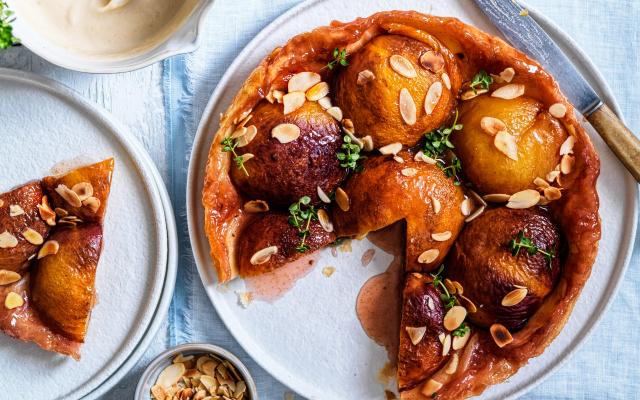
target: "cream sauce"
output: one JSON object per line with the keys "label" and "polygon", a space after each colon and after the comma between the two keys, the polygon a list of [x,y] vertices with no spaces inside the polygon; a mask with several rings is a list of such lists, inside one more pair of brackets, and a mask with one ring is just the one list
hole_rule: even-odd
{"label": "cream sauce", "polygon": [[17,18],[23,18],[29,26],[49,41],[78,55],[96,58],[121,58],[137,54],[155,46],[167,39],[192,13],[199,0],[18,0],[11,2],[11,7],[15,10]]}

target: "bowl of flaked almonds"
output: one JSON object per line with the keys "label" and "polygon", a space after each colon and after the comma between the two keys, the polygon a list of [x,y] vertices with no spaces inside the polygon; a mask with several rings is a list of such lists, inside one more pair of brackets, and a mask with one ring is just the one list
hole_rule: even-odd
{"label": "bowl of flaked almonds", "polygon": [[255,384],[248,370],[238,358],[226,350],[210,344],[184,344],[168,350],[162,353],[152,361],[142,375],[136,389],[135,400],[254,400],[258,398]]}

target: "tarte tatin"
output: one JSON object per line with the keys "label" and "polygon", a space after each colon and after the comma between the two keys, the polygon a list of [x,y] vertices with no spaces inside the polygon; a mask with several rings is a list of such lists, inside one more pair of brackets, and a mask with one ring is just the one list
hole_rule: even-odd
{"label": "tarte tatin", "polygon": [[203,192],[206,232],[220,283],[273,270],[344,237],[360,237],[402,220],[406,226],[405,275],[398,355],[398,388],[402,399],[471,397],[516,373],[530,358],[540,355],[561,331],[590,273],[600,238],[599,202],[595,187],[600,163],[594,147],[553,78],[537,63],[499,39],[454,19],[409,12],[381,12],[349,23],[336,23],[296,36],[267,56],[250,75],[223,116],[209,153]]}

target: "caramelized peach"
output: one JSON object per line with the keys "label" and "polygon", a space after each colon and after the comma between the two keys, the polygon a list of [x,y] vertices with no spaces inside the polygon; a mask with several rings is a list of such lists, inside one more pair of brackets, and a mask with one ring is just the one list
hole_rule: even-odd
{"label": "caramelized peach", "polygon": [[[448,86],[454,81],[453,89],[456,93],[459,77],[447,75],[448,80],[445,84],[441,74],[455,70],[450,66],[446,66],[442,54],[437,54],[425,43],[405,36],[393,35],[382,35],[375,38],[349,59],[349,67],[340,71],[335,84],[335,102],[342,110],[346,118],[352,119],[356,132],[361,135],[371,135],[377,148],[395,142],[399,142],[409,146],[415,145],[421,138],[423,134],[442,125],[450,115],[455,103],[455,95]],[[408,122],[401,114],[400,96],[403,89],[407,90],[415,107],[415,121]],[[420,57],[427,52],[431,52],[442,61],[434,73],[421,65]],[[435,84],[432,100],[430,114],[425,109],[425,100],[430,89]],[[397,60],[401,60],[400,65],[408,62],[408,66],[398,68]],[[369,79],[363,80],[361,73],[369,73]],[[411,73],[402,72],[406,67]]]}
{"label": "caramelized peach", "polygon": [[[271,205],[288,206],[297,201],[303,196],[310,196],[314,203],[318,203],[317,189],[318,185],[327,193],[333,192],[345,176],[345,170],[341,167],[336,155],[342,144],[342,139],[339,123],[316,103],[307,101],[301,108],[287,115],[283,115],[283,105],[264,101],[254,109],[252,119],[248,122],[257,128],[257,134],[249,144],[236,150],[238,154],[253,154],[253,158],[244,163],[248,176],[244,171],[233,166],[231,170],[231,174],[234,184],[251,199],[267,201]],[[300,137],[290,142],[284,144],[272,136],[272,130],[280,124],[295,124],[300,130]]]}
{"label": "caramelized peach", "polygon": [[[545,177],[560,161],[559,148],[567,137],[567,133],[559,121],[551,116],[538,101],[525,97],[508,100],[482,95],[471,100],[463,102],[460,111],[460,121],[463,125],[463,130],[452,135],[456,154],[460,157],[465,175],[482,194],[501,193],[511,194],[529,188],[534,188],[533,180],[537,177]],[[482,120],[486,117],[495,118],[503,124],[509,139],[513,139],[517,147],[517,161],[511,158],[495,146],[495,129],[483,128]]]}
{"label": "caramelized peach", "polygon": [[[447,261],[447,275],[450,279],[458,281],[464,288],[464,295],[476,305],[478,312],[468,314],[469,318],[478,325],[488,327],[497,322],[512,330],[520,329],[536,310],[541,302],[552,289],[559,274],[560,266],[560,232],[547,212],[539,208],[521,209],[496,208],[485,212],[466,226],[452,249]],[[532,255],[523,246],[514,257],[509,241],[516,239],[520,231],[524,231],[524,237],[531,240],[531,244],[542,250]],[[544,252],[552,254],[551,258],[545,256]]]}

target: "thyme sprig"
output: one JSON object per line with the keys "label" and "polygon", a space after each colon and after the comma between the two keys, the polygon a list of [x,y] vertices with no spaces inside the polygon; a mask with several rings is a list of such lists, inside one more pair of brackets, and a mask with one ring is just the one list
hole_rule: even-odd
{"label": "thyme sprig", "polygon": [[8,5],[4,1],[0,1],[0,49],[5,49],[19,43],[19,41],[13,34],[13,28],[11,24],[15,21],[14,12],[8,8]]}
{"label": "thyme sprig", "polygon": [[455,185],[460,185],[461,181],[459,174],[462,170],[461,162],[459,158],[454,156],[448,166],[442,157],[447,150],[451,150],[455,147],[449,138],[453,132],[463,130],[463,125],[458,123],[459,114],[456,109],[455,117],[451,126],[443,126],[425,134],[425,142],[423,148],[423,153],[430,158],[436,159],[436,165],[444,172],[446,176],[453,179]]}
{"label": "thyme sprig", "polygon": [[440,297],[444,304],[446,309],[449,309],[456,305],[457,301],[455,295],[450,293],[447,289],[442,276],[442,272],[444,271],[444,264],[439,267],[439,269],[435,274],[431,274],[433,281],[432,283],[434,287],[440,291]]}
{"label": "thyme sprig", "polygon": [[451,332],[451,335],[454,336],[462,337],[466,335],[470,330],[470,327],[465,324],[467,323],[463,322],[460,326]]}
{"label": "thyme sprig", "polygon": [[336,156],[340,162],[340,166],[347,169],[347,171],[352,171],[359,172],[362,168],[362,166],[358,164],[358,161],[363,158],[360,154],[361,149],[360,146],[354,143],[353,142],[350,136],[346,135],[343,138],[343,143],[341,146],[342,151],[338,152]]}
{"label": "thyme sprig", "polygon": [[333,60],[329,62],[326,66],[329,70],[333,70],[336,66],[340,66],[347,67],[349,63],[347,58],[348,56],[346,49],[335,48],[332,54]]}
{"label": "thyme sprig", "polygon": [[477,94],[477,87],[480,87],[484,89],[488,90],[491,84],[494,82],[493,77],[484,70],[480,70],[473,78],[469,86],[474,92],[474,94]]}
{"label": "thyme sprig", "polygon": [[248,172],[244,165],[245,160],[242,156],[237,154],[235,150],[238,145],[237,140],[230,137],[226,137],[221,143],[223,152],[228,152],[232,153],[234,162],[236,163],[237,168],[242,170],[246,176],[250,176]]}
{"label": "thyme sprig", "polygon": [[306,240],[310,232],[310,225],[312,220],[318,220],[317,211],[314,206],[310,204],[312,199],[308,196],[304,196],[299,199],[300,200],[289,207],[289,211],[290,215],[288,219],[289,224],[297,228],[298,230],[298,236],[302,239],[296,248],[296,251],[303,253],[310,249],[306,242]]}
{"label": "thyme sprig", "polygon": [[549,267],[551,266],[551,263],[555,255],[553,251],[547,251],[542,249],[535,245],[531,239],[525,236],[524,230],[520,230],[516,236],[509,243],[509,248],[511,251],[513,256],[517,256],[521,249],[525,249],[529,255],[534,255],[538,253],[543,254],[546,260]]}

